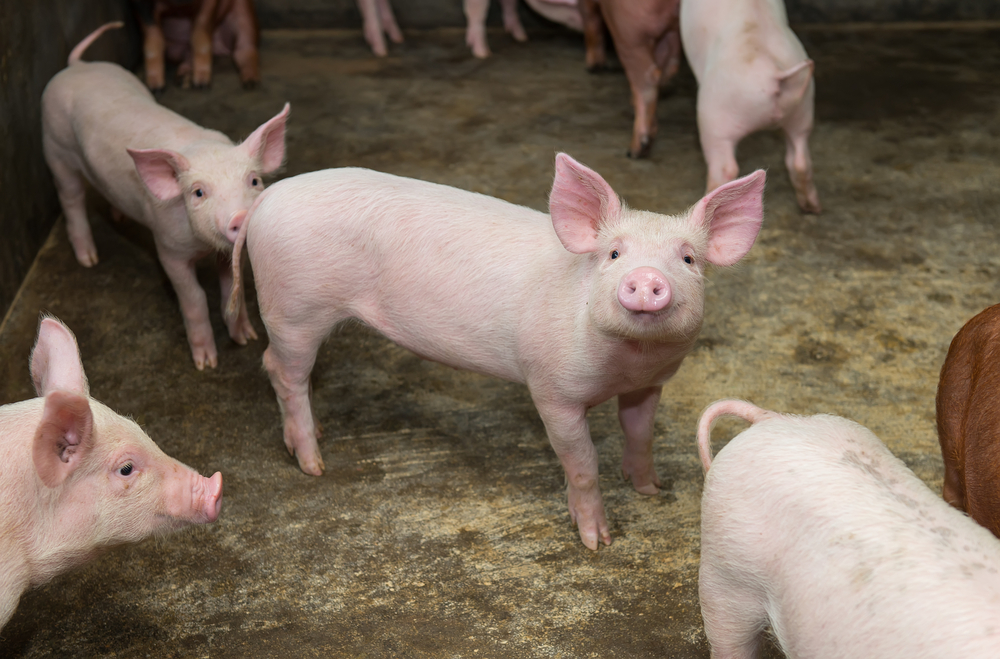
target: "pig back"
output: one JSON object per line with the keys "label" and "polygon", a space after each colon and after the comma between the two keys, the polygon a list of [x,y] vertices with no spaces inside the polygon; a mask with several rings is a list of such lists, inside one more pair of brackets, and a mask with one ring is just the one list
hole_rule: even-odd
{"label": "pig back", "polygon": [[287,179],[265,190],[248,218],[247,244],[264,322],[317,322],[325,327],[348,317],[357,318],[418,355],[453,366],[513,380],[523,379],[517,362],[518,332],[524,315],[536,312],[538,299],[585,298],[586,290],[578,285],[556,297],[550,291],[564,291],[577,272],[576,259],[558,241],[548,215],[483,195],[433,183],[351,168],[320,171]]}
{"label": "pig back", "polygon": [[865,656],[894,657],[998,656],[1000,632],[991,629],[1000,611],[1000,548],[988,533],[939,499],[866,428],[838,417],[822,415],[814,417],[781,417],[761,421],[735,438],[714,460],[706,478],[702,510],[702,565],[729,565],[740,582],[758,584],[777,637],[788,656],[828,657]]}

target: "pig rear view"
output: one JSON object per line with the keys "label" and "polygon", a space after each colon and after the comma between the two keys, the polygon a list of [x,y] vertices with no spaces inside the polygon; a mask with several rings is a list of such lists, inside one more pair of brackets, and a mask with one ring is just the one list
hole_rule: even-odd
{"label": "pig rear view", "polygon": [[118,544],[136,542],[152,534],[216,520],[221,509],[222,479],[220,472],[208,479],[164,454],[136,424],[89,397],[89,389],[73,333],[56,319],[46,318],[40,322],[37,342],[31,354],[31,372],[38,398],[0,407],[0,508],[0,627],[8,623],[22,592],[96,556],[101,549]]}
{"label": "pig rear view", "polygon": [[996,404],[1000,391],[1000,305],[995,305],[975,316],[954,336],[941,372],[936,401],[938,431],[945,471],[943,494],[945,500],[1000,537],[1000,420],[1000,409]]}
{"label": "pig rear view", "polygon": [[706,190],[710,190],[737,177],[739,169],[735,156],[737,144],[748,135],[761,129],[781,127],[786,139],[785,161],[801,210],[818,214],[821,209],[814,182],[808,141],[813,125],[814,90],[813,65],[801,43],[790,29],[782,0],[682,0],[680,8],[680,29],[683,48],[698,83],[697,116],[699,135],[708,171]]}
{"label": "pig rear view", "polygon": [[233,263],[237,265],[243,239],[253,267],[261,314],[271,342],[263,357],[284,418],[284,441],[304,472],[319,475],[324,471],[310,399],[310,376],[319,346],[339,322],[354,317],[426,359],[527,385],[567,476],[569,509],[586,547],[612,542],[598,483],[598,460],[585,417],[588,409],[617,395],[625,444],[621,470],[639,492],[654,495],[660,490],[652,455],[654,419],[663,383],[672,377],[695,342],[703,317],[703,270],[710,264],[732,266],[750,250],[762,223],[763,171],[717,189],[683,214],[672,216],[628,209],[601,176],[564,154],[558,154],[549,206],[551,215],[455,188],[358,169],[324,170],[285,179],[265,192],[251,210],[235,243]]}
{"label": "pig rear view", "polygon": [[[833,415],[801,417],[768,412],[743,401],[728,400],[715,403],[703,413],[698,430],[699,449],[707,471],[702,500],[700,597],[705,629],[714,657],[756,658],[763,632],[769,626],[787,657],[818,659],[877,657],[884,659],[992,659],[1000,655],[1000,544],[985,530],[938,498],[864,426]],[[710,425],[718,416],[737,416],[754,424],[729,442],[712,463],[709,442]]]}

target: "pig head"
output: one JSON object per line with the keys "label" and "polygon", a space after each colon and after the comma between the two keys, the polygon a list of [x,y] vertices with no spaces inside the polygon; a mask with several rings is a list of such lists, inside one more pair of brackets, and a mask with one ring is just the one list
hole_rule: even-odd
{"label": "pig head", "polygon": [[253,87],[261,81],[258,53],[259,31],[253,0],[132,0],[143,31],[146,84],[156,92],[165,87],[165,58],[179,62],[178,75],[186,82],[203,88],[211,83],[212,55],[231,55],[237,67],[244,87]]}
{"label": "pig head", "polygon": [[89,396],[89,388],[74,336],[65,325],[52,318],[42,318],[31,358],[31,373],[38,398],[0,407],[0,460],[5,466],[0,472],[0,628],[10,619],[22,592],[96,556],[103,548],[142,540],[149,535],[216,520],[221,509],[222,474],[206,478],[163,453],[135,423],[119,415]]}

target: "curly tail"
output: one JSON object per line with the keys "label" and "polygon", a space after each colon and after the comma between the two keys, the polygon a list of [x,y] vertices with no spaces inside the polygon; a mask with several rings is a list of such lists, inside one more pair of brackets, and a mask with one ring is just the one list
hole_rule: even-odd
{"label": "curly tail", "polygon": [[80,60],[85,50],[108,29],[124,27],[124,23],[120,21],[106,23],[97,29],[81,41],[71,52],[68,58],[67,66],[71,66]]}
{"label": "curly tail", "polygon": [[774,414],[745,401],[732,399],[726,399],[715,402],[703,412],[699,422],[697,437],[700,458],[705,472],[709,470],[712,461],[711,446],[711,428],[716,419],[722,416],[735,416],[743,419],[753,424]]}

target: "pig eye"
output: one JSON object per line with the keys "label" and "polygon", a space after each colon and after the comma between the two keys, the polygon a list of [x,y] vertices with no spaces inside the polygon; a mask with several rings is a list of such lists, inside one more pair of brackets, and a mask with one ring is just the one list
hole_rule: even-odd
{"label": "pig eye", "polygon": [[694,260],[692,256],[690,255],[686,255],[682,258],[686,264],[693,264]]}
{"label": "pig eye", "polygon": [[617,259],[620,255],[618,250],[613,250],[610,255],[610,258],[613,260]]}
{"label": "pig eye", "polygon": [[133,465],[130,461],[118,469],[119,474],[122,476],[128,476],[133,470]]}
{"label": "pig eye", "polygon": [[204,196],[204,191],[200,188],[196,188],[198,189],[195,189],[194,193],[196,197],[201,198]]}
{"label": "pig eye", "polygon": [[256,187],[258,185],[259,181],[259,179],[255,177],[255,178],[252,179],[252,186]]}

